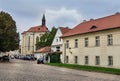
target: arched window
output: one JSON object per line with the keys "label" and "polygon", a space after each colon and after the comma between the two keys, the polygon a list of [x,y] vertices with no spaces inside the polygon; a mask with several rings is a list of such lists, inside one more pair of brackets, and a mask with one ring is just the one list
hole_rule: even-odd
{"label": "arched window", "polygon": [[[36,45],[39,41],[39,37],[37,35],[36,40]],[[36,51],[38,48],[38,46],[36,46]]]}
{"label": "arched window", "polygon": [[28,50],[30,50],[30,35],[28,38]]}
{"label": "arched window", "polygon": [[36,40],[36,45],[39,41],[39,37],[37,35]]}

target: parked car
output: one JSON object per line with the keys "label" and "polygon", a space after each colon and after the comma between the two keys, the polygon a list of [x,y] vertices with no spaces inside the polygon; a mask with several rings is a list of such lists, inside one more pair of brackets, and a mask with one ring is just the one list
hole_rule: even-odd
{"label": "parked car", "polygon": [[10,61],[10,60],[9,56],[6,56],[6,55],[2,57],[2,60],[5,61]]}
{"label": "parked car", "polygon": [[18,55],[18,59],[22,59],[20,60],[24,59],[25,56],[23,55]]}
{"label": "parked car", "polygon": [[12,59],[16,58],[12,55],[9,57]]}
{"label": "parked car", "polygon": [[40,58],[37,60],[37,64],[44,64],[44,60]]}
{"label": "parked car", "polygon": [[2,57],[0,57],[0,62],[2,59]]}
{"label": "parked car", "polygon": [[31,60],[31,57],[30,56],[26,56],[25,55],[24,60]]}
{"label": "parked car", "polygon": [[17,55],[13,56],[16,58],[14,59],[19,59],[19,56]]}

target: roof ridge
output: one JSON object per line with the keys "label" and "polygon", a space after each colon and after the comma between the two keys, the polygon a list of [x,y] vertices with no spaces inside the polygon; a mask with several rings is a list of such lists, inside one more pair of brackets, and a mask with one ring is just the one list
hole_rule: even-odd
{"label": "roof ridge", "polygon": [[[89,21],[87,21],[80,23],[74,27],[74,28],[63,35],[62,37],[75,35],[80,34],[91,32],[93,32],[107,29],[116,28],[120,27],[120,22],[119,21],[120,17],[120,13],[117,13],[112,15],[106,16],[99,18]],[[93,30],[90,30],[91,26],[95,26],[94,25],[98,27]]]}
{"label": "roof ridge", "polygon": [[91,19],[87,21],[87,20],[83,22],[82,22],[79,24],[84,23],[94,21],[99,20],[110,17],[118,15],[120,15],[120,13],[118,12],[114,14],[101,17],[95,19],[91,18]]}

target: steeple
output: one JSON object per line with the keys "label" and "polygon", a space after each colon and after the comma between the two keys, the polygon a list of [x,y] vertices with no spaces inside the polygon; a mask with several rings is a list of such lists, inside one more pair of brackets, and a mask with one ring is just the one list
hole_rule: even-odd
{"label": "steeple", "polygon": [[45,14],[43,14],[42,21],[42,26],[45,26],[46,24]]}

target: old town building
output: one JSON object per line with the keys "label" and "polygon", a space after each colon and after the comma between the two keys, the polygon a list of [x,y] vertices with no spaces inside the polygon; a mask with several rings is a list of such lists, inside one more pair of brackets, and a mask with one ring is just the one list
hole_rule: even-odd
{"label": "old town building", "polygon": [[58,28],[52,43],[51,47],[54,53],[55,52],[62,52],[62,41],[61,36],[70,30],[68,27],[60,27]]}
{"label": "old town building", "polygon": [[98,66],[105,67],[120,68],[120,34],[120,13],[116,13],[116,14],[108,16],[101,18],[96,19],[92,19],[88,21],[85,21],[81,23],[68,32],[66,33],[62,36],[63,42],[63,58],[64,56],[63,62],[65,63],[76,64],[85,65]]}
{"label": "old town building", "polygon": [[28,30],[23,32],[22,35],[21,48],[21,53],[23,54],[27,54],[25,55],[30,54],[31,55],[35,52],[37,48],[36,47],[36,43],[40,41],[40,37],[47,32],[49,32],[48,27],[47,29],[45,16],[44,14],[42,20],[42,25],[32,27]]}
{"label": "old town building", "polygon": [[52,43],[51,47],[52,51],[57,53],[61,54],[60,57],[60,59],[63,59],[62,48],[62,42],[63,44],[61,36],[66,33],[70,30],[72,30],[70,28],[66,27],[60,27],[58,28]]}

